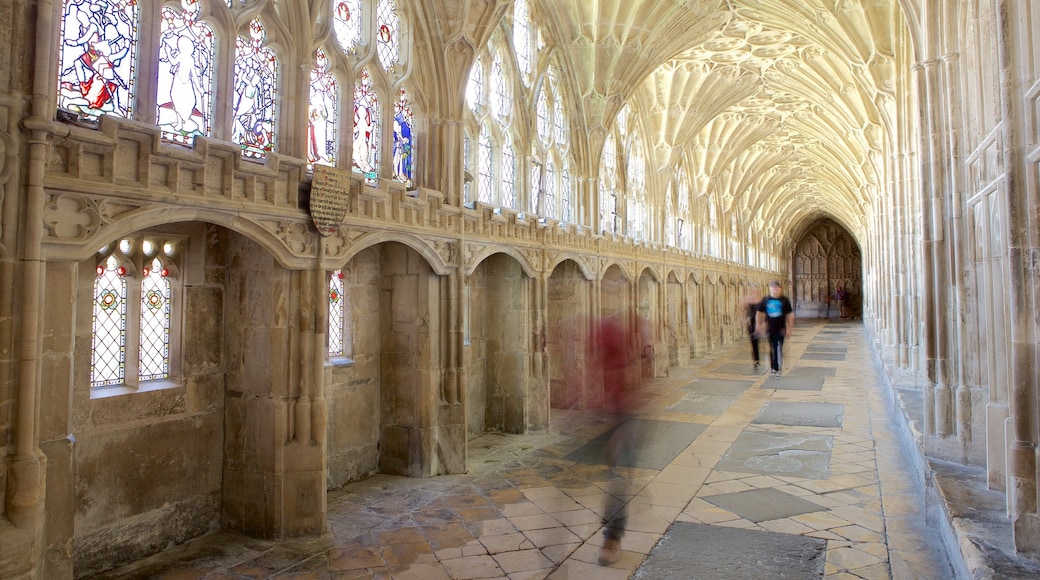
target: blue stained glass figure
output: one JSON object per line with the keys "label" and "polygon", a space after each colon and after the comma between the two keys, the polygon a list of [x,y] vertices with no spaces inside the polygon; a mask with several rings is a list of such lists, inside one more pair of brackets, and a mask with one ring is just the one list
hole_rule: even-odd
{"label": "blue stained glass figure", "polygon": [[157,124],[163,131],[164,140],[188,145],[196,135],[208,135],[212,109],[212,79],[214,55],[213,31],[207,24],[197,21],[199,10],[198,0],[182,0],[183,10],[179,11],[169,7],[163,8],[161,15],[159,47],[157,106]]}
{"label": "blue stained glass figure", "polygon": [[394,130],[394,178],[410,187],[413,183],[414,146],[413,133],[413,113],[404,88],[401,88],[399,98],[395,105]]}
{"label": "blue stained glass figure", "polygon": [[57,106],[90,117],[111,114],[126,118],[130,118],[133,99],[134,71],[138,39],[137,35],[138,7],[136,0],[65,0],[62,22]]}
{"label": "blue stained glass figure", "polygon": [[308,162],[335,166],[337,158],[338,92],[336,79],[328,72],[329,62],[325,51],[320,48],[315,52],[316,66],[311,72],[309,111],[307,132]]}
{"label": "blue stained glass figure", "polygon": [[240,36],[236,39],[234,123],[232,141],[242,146],[244,157],[261,158],[274,149],[276,110],[278,61],[272,49],[263,46],[266,35],[262,22],[256,17],[249,25],[250,39]]}

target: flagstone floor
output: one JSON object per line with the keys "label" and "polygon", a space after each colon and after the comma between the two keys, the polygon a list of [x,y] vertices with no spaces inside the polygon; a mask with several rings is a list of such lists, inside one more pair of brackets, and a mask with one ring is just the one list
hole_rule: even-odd
{"label": "flagstone floor", "polygon": [[[328,534],[320,538],[272,542],[217,532],[102,576],[108,579],[342,579],[346,578],[441,579],[506,578],[513,579],[740,578],[953,578],[938,530],[925,521],[922,483],[900,443],[889,397],[861,326],[853,322],[801,321],[785,348],[784,374],[778,379],[752,369],[749,346],[741,341],[645,386],[646,405],[635,419],[643,441],[612,477],[602,462],[603,439],[614,426],[595,412],[554,410],[550,434],[520,436],[489,434],[469,442],[469,474],[418,479],[379,475],[328,493]],[[607,567],[597,564],[604,523],[624,503],[629,514],[619,560]]]}

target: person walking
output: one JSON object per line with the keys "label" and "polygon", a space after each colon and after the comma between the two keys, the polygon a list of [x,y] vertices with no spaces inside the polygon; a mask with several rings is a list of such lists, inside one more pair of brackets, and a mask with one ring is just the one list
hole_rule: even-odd
{"label": "person walking", "polygon": [[758,304],[756,320],[757,331],[761,334],[765,334],[769,337],[771,370],[773,378],[779,378],[782,367],[782,350],[784,339],[789,336],[793,329],[795,319],[791,302],[782,292],[780,281],[772,281],[769,285],[769,295]]}
{"label": "person walking", "polygon": [[761,336],[757,329],[757,314],[758,306],[761,300],[761,295],[759,291],[746,296],[744,300],[744,306],[745,324],[751,344],[751,350],[754,370],[757,372],[760,366],[760,340]]}

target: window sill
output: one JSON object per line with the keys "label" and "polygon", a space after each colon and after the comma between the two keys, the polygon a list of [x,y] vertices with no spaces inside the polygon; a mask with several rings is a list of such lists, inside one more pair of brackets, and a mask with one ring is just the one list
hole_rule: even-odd
{"label": "window sill", "polygon": [[354,359],[345,357],[333,357],[326,362],[326,366],[338,368],[345,368],[354,366],[355,363]]}
{"label": "window sill", "polygon": [[137,393],[149,392],[163,390],[180,387],[180,383],[169,379],[159,379],[143,382],[136,388],[123,384],[91,388],[90,395],[90,399],[101,399]]}

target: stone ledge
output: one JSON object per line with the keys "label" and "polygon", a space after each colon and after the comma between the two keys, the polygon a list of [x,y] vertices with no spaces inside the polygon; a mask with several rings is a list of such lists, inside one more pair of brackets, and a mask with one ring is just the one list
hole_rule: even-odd
{"label": "stone ledge", "polygon": [[[929,457],[924,453],[923,434],[920,430],[923,412],[921,391],[915,388],[895,387],[888,375],[888,388],[899,415],[895,420],[901,425],[900,436],[924,482],[926,503],[924,507],[929,524],[940,528],[950,561],[959,577],[976,580],[993,579],[1007,580],[1040,578],[1040,562],[1016,554],[1012,534],[1012,524],[1006,513],[1006,498],[1004,493],[988,489],[985,469],[979,466],[963,465]],[[886,376],[891,370],[886,367]]]}

